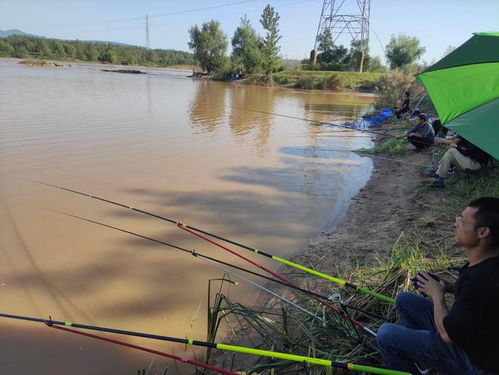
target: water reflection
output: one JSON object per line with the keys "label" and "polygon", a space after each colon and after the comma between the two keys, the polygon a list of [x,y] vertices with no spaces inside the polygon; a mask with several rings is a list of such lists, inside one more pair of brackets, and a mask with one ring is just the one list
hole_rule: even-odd
{"label": "water reflection", "polygon": [[227,86],[222,83],[213,82],[202,80],[198,80],[196,93],[189,107],[189,116],[193,126],[197,127],[202,133],[210,133],[216,131],[218,126],[222,124],[225,116],[225,101]]}

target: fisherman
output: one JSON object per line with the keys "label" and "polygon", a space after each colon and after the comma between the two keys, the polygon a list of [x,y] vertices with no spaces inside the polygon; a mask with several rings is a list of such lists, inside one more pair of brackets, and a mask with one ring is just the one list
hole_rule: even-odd
{"label": "fisherman", "polygon": [[[430,368],[446,374],[458,374],[483,375],[499,373],[499,198],[488,198],[473,200],[455,220],[455,240],[463,247],[469,261],[461,268],[459,277],[455,283],[441,279],[437,280],[427,273],[421,271],[417,279],[418,289],[430,298],[426,298],[412,293],[402,293],[397,297],[396,302],[400,324],[383,324],[378,331],[377,340],[380,351],[386,366],[392,369],[407,371],[413,374],[420,374],[420,368]],[[446,292],[455,293],[455,301],[451,309],[448,309],[444,296]]]}
{"label": "fisherman", "polygon": [[418,117],[417,124],[407,131],[407,140],[416,147],[416,150],[422,150],[428,147],[434,143],[435,139],[435,135],[432,127],[427,123],[427,117],[423,114],[419,114]]}
{"label": "fisherman", "polygon": [[410,111],[409,104],[410,106],[410,95],[409,91],[405,91],[402,104],[399,108],[395,109],[395,111],[394,113],[397,117],[399,119],[401,118],[401,114]]}
{"label": "fisherman", "polygon": [[487,165],[490,160],[490,156],[485,152],[465,139],[457,136],[455,138],[449,139],[442,138],[437,140],[437,144],[448,144],[449,148],[442,157],[439,162],[437,169],[430,169],[425,174],[430,177],[434,177],[436,178],[430,186],[438,188],[445,188],[445,180],[448,176],[450,167],[455,167],[461,170],[468,170],[475,171],[480,169]]}

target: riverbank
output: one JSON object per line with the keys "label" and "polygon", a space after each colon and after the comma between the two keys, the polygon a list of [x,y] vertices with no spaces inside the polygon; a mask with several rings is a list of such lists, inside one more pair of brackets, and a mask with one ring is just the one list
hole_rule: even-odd
{"label": "riverbank", "polygon": [[235,80],[225,74],[206,76],[205,79],[210,79],[233,82],[243,84],[247,84],[277,86],[288,88],[310,90],[321,90],[337,92],[352,92],[371,93],[375,92],[378,82],[385,73],[381,73],[344,71],[321,71],[299,70],[288,70],[274,73],[270,77],[263,74],[251,74],[247,75],[242,79]]}
{"label": "riverbank", "polygon": [[[411,289],[409,280],[419,270],[429,270],[450,277],[456,276],[448,267],[464,264],[464,255],[460,247],[453,243],[453,226],[455,215],[461,211],[469,201],[481,196],[492,195],[499,196],[499,174],[497,170],[491,175],[481,178],[456,176],[445,190],[433,190],[426,186],[429,179],[423,176],[422,171],[432,160],[432,151],[416,152],[407,144],[402,155],[373,155],[374,170],[366,186],[354,197],[346,214],[338,227],[322,233],[319,239],[310,244],[290,260],[330,275],[361,285],[393,297],[403,291]],[[229,340],[238,344],[269,348],[303,354],[379,366],[383,365],[373,347],[358,347],[358,343],[326,328],[313,328],[313,323],[309,316],[299,315],[293,307],[288,308],[280,299],[261,293],[249,310],[253,312],[266,312],[271,315],[262,315],[262,322],[272,318],[271,328],[255,330],[251,329],[252,324],[243,325]],[[277,271],[291,279],[304,288],[327,295],[337,293],[354,305],[383,316],[390,320],[395,320],[394,306],[360,294],[354,294],[347,288],[340,288],[330,282],[301,273],[282,265]],[[292,300],[322,316],[325,312],[320,305],[282,286],[277,287],[267,284],[274,292]],[[351,316],[375,330],[383,321],[349,310]],[[234,361],[238,366],[260,368],[269,362],[261,360],[256,364],[254,359],[238,356]],[[274,363],[277,373],[293,373],[298,367]],[[345,323],[334,314],[330,314],[333,324],[342,327]],[[286,329],[285,339],[273,331],[279,329]],[[304,342],[289,347],[289,343],[301,337]],[[385,130],[400,127],[399,123],[385,126]]]}

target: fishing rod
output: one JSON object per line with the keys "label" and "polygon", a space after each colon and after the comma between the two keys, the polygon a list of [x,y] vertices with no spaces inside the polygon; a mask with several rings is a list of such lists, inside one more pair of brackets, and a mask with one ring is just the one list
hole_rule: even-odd
{"label": "fishing rod", "polygon": [[238,373],[221,368],[216,367],[208,364],[177,355],[159,351],[141,346],[136,345],[132,344],[122,341],[101,336],[92,334],[85,332],[56,325],[50,323],[50,320],[44,322],[49,327],[70,333],[80,335],[115,344],[154,354],[185,363],[191,364],[197,367],[199,367],[214,371],[222,374],[231,375],[238,375]]}
{"label": "fishing rod", "polygon": [[[97,200],[120,207],[124,208],[171,223],[184,230],[198,232],[228,243],[232,244],[257,254],[264,256],[273,260],[300,270],[313,275],[326,279],[339,285],[353,289],[369,295],[381,300],[394,304],[395,299],[370,290],[366,287],[362,287],[342,279],[320,272],[299,264],[266,252],[240,243],[223,237],[196,227],[181,223],[179,221],[144,210],[140,209],[115,201],[83,192],[68,188],[39,181],[34,182],[47,186]],[[226,250],[240,257],[243,257],[229,249]],[[251,262],[255,265],[253,261],[249,260]],[[223,246],[218,244],[216,246]]]}
{"label": "fishing rod", "polygon": [[0,313],[0,317],[19,320],[43,323],[49,326],[60,326],[67,327],[118,334],[129,336],[172,342],[188,345],[197,346],[252,355],[275,358],[316,365],[346,369],[351,371],[366,372],[374,374],[397,375],[411,375],[405,372],[370,366],[358,364],[335,361],[294,354],[265,350],[233,345],[175,337],[111,328],[83,324],[66,321],[61,321],[49,319],[43,319],[32,317]]}
{"label": "fishing rod", "polygon": [[[399,139],[399,136],[392,135],[385,132],[384,133],[380,132],[373,131],[365,129],[361,129],[339,124],[326,122],[322,121],[308,119],[295,116],[287,115],[264,111],[252,109],[239,108],[233,107],[229,107],[231,108],[239,110],[259,113],[272,115],[280,117],[288,118],[292,119],[305,121],[316,124],[323,125],[331,126],[353,130],[355,131],[367,133],[390,138]],[[420,143],[426,145],[428,143],[416,140],[413,140],[413,142]],[[437,147],[437,145],[427,145],[430,147]],[[418,106],[422,99],[425,97],[423,96],[418,103]],[[411,116],[414,111],[411,112]]]}
{"label": "fishing rod", "polygon": [[[334,312],[361,328],[366,332],[375,337],[376,337],[376,333],[362,323],[354,319],[352,319],[345,314],[342,313],[341,310],[329,303],[327,298],[317,297],[314,293],[304,290],[305,294],[314,299],[329,309]],[[230,249],[226,248],[229,252],[245,260],[259,268],[271,274],[287,284],[297,286],[296,284],[289,280],[259,264],[245,257]],[[315,315],[307,310],[282,297],[282,299],[296,307],[304,311],[310,315],[315,316]],[[74,215],[63,213],[77,218],[99,224],[98,222],[87,219],[81,218]],[[178,246],[169,244],[167,243],[162,243],[175,248],[186,250],[191,253],[193,252],[179,247]],[[156,242],[161,243],[159,240],[155,240],[141,235],[137,235],[140,237],[149,239]],[[104,226],[114,229],[117,228],[104,224]],[[120,230],[127,233],[132,234],[132,232],[124,230]],[[224,247],[222,245],[218,245]]]}
{"label": "fishing rod", "polygon": [[230,108],[238,110],[266,114],[271,115],[298,120],[306,121],[312,123],[322,125],[332,126],[351,130],[383,136],[387,136],[387,134],[379,132],[367,130],[368,129],[359,129],[347,126],[334,123],[303,118],[295,116],[287,115],[259,110],[243,108],[231,107]]}
{"label": "fishing rod", "polygon": [[[47,208],[48,210],[74,218],[101,226],[118,231],[166,246],[179,250],[183,252],[207,261],[231,267],[238,270],[261,278],[274,283],[282,285],[307,294],[312,294],[325,300],[336,302],[340,302],[343,306],[372,317],[386,321],[390,321],[388,319],[379,315],[362,309],[349,304],[342,300],[332,299],[331,295],[329,297],[322,294],[305,289],[293,284],[292,285],[284,282],[239,266],[208,256],[193,249],[190,250],[167,242],[143,235],[127,230],[97,221],[60,211]],[[293,305],[293,302],[289,301],[283,297],[249,280],[231,271],[225,269],[215,264],[211,264],[214,266],[221,269],[225,272],[232,273],[237,277],[248,282]],[[304,311],[308,314],[316,315],[306,310]],[[296,307],[302,309],[300,305]]]}

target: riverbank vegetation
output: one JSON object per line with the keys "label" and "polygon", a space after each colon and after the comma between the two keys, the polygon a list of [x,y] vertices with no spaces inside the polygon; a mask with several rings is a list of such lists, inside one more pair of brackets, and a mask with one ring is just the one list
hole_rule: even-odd
{"label": "riverbank vegetation", "polygon": [[108,43],[90,42],[75,40],[61,40],[19,35],[13,35],[6,38],[0,38],[0,57],[7,57],[62,60],[133,65],[156,66],[164,67],[174,65],[194,65],[194,58],[191,53],[175,50],[147,49],[142,47],[121,45]]}

